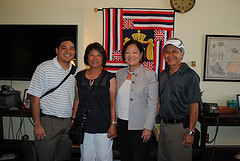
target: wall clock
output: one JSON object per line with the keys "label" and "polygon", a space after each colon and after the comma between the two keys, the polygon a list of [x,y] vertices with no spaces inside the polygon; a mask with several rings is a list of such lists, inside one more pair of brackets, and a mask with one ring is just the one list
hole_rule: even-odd
{"label": "wall clock", "polygon": [[171,7],[177,12],[184,13],[189,11],[190,10],[194,7],[195,3],[196,0],[170,0]]}

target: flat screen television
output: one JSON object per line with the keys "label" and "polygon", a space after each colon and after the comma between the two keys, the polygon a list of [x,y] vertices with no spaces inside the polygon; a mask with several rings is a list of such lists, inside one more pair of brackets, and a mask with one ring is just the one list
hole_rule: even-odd
{"label": "flat screen television", "polygon": [[53,59],[56,55],[55,49],[56,45],[56,41],[61,37],[65,36],[69,36],[73,38],[76,42],[76,50],[77,48],[77,25],[0,25],[0,42],[1,46],[0,53],[1,51],[0,74],[0,80],[24,80],[28,81],[31,80],[33,74],[37,66],[44,61]]}

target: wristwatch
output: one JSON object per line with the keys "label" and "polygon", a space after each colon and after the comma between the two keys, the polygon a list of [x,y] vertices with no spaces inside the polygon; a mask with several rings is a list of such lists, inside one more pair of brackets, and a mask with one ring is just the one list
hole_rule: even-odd
{"label": "wristwatch", "polygon": [[117,125],[117,122],[113,121],[110,123]]}
{"label": "wristwatch", "polygon": [[195,135],[195,132],[193,131],[189,131],[189,130],[186,132],[193,136]]}

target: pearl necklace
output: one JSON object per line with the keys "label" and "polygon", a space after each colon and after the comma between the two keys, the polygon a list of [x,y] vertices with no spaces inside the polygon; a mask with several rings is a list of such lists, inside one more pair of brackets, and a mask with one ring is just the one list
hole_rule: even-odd
{"label": "pearl necklace", "polygon": [[128,73],[132,75],[134,72],[129,71],[129,70],[128,68]]}

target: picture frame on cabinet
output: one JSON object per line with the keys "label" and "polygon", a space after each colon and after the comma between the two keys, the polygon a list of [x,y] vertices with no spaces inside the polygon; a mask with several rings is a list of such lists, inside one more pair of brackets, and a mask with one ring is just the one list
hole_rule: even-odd
{"label": "picture frame on cabinet", "polygon": [[30,96],[27,92],[28,89],[25,89],[24,91],[23,102],[25,106],[26,109],[30,109]]}
{"label": "picture frame on cabinet", "polygon": [[237,97],[238,107],[237,112],[239,112],[240,106],[240,94],[237,94],[236,97]]}

